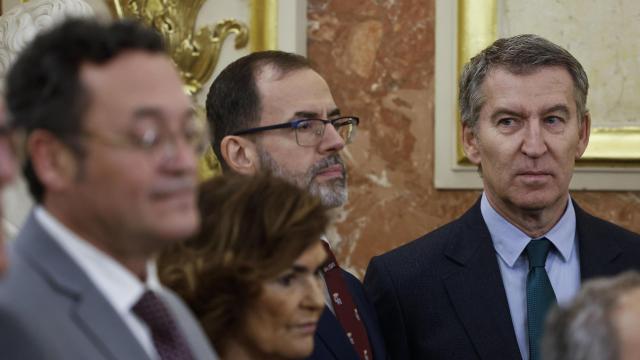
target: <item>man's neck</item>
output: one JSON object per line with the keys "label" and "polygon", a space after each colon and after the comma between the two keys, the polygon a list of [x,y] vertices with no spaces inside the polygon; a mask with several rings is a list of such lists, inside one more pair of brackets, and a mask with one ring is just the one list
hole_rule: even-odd
{"label": "man's neck", "polygon": [[[47,211],[53,217],[69,231],[73,232],[76,236],[94,247],[119,263],[135,275],[140,281],[145,282],[147,277],[147,264],[150,258],[147,254],[129,249],[118,249],[112,246],[114,237],[123,236],[117,233],[117,229],[107,230],[109,229],[102,229],[95,223],[88,224],[83,221],[77,221],[73,217],[69,217],[67,213],[58,209],[54,206],[49,206],[45,205],[44,207]],[[131,241],[130,244],[135,244],[135,241]]]}
{"label": "man's neck", "polygon": [[514,204],[500,201],[496,201],[486,192],[488,202],[496,212],[508,221],[533,239],[538,238],[549,232],[558,222],[566,210],[568,198],[568,194],[562,197],[550,206],[540,209],[523,209],[518,207]]}

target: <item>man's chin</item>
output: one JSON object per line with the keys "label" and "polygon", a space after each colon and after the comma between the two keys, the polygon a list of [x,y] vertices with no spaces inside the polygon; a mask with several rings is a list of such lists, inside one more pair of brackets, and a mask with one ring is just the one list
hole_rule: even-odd
{"label": "man's chin", "polygon": [[315,187],[312,187],[310,190],[313,195],[318,196],[321,202],[325,207],[330,208],[335,208],[343,206],[347,202],[348,198],[348,191],[344,185],[344,181],[339,181],[342,183],[326,184],[319,184]]}

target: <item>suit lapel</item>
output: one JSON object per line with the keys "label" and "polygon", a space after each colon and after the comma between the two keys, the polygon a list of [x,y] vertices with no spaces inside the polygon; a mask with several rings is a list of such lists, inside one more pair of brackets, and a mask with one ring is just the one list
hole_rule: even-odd
{"label": "suit lapel", "polygon": [[126,358],[137,359],[148,359],[148,356],[124,322],[102,295],[96,290],[84,292],[76,306],[74,314],[79,327],[83,328],[85,333],[89,336],[96,347],[113,359],[122,359]]}
{"label": "suit lapel", "polygon": [[[318,323],[318,328],[316,332],[316,339],[320,341],[333,355],[337,359],[357,359],[358,357],[353,347],[349,341],[342,327],[329,308],[325,307],[325,308]],[[317,344],[314,346],[318,346],[321,344]]]}
{"label": "suit lapel", "polygon": [[51,284],[51,288],[70,300],[72,311],[72,318],[89,338],[96,348],[103,352],[106,358],[121,359],[125,358],[148,359],[147,355],[124,322],[82,270],[41,226],[32,213],[27,220],[16,242],[16,250]]}
{"label": "suit lapel", "polygon": [[446,289],[453,306],[469,336],[480,358],[485,359],[520,359],[520,354],[511,318],[505,291],[491,237],[481,214],[479,201],[461,218],[462,226],[458,227],[457,233],[452,234],[449,247],[445,251],[445,256],[457,266],[457,270],[453,271],[443,278]]}
{"label": "suit lapel", "polygon": [[606,241],[611,238],[611,233],[604,233],[596,223],[595,219],[584,211],[573,201],[573,205],[576,213],[576,226],[578,236],[581,278],[583,281],[597,276],[611,275],[614,270],[611,265],[619,255],[620,257],[622,251],[617,242],[613,241]]}

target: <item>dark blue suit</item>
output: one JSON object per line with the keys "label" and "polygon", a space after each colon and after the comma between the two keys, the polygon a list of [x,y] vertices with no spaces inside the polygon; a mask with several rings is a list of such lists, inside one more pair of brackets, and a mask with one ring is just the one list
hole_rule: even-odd
{"label": "dark blue suit", "polygon": [[[360,360],[340,323],[331,311],[326,307],[319,321],[315,337],[314,351],[308,359],[319,360]],[[342,273],[355,303],[358,308],[360,316],[366,328],[373,354],[373,359],[378,360],[383,360],[387,358],[383,338],[382,338],[376,314],[371,304],[367,298],[361,283],[358,279],[349,273],[343,270]]]}
{"label": "dark blue suit", "polygon": [[[460,218],[414,241],[385,254],[372,259],[365,277],[365,288],[376,309],[386,343],[386,348],[391,359],[459,359],[470,360],[521,359],[496,255],[488,229],[482,217],[479,201]],[[587,214],[574,203],[582,280],[598,276],[613,275],[629,269],[640,269],[640,236],[610,223]]]}

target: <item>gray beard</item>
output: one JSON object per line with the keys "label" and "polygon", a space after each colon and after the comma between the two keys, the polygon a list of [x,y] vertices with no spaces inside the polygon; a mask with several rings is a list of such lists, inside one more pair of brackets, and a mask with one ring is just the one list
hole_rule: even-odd
{"label": "gray beard", "polygon": [[262,170],[267,171],[275,176],[286,180],[301,188],[306,189],[313,195],[318,197],[323,205],[328,208],[334,208],[339,207],[345,204],[348,198],[348,194],[346,182],[346,173],[343,169],[343,177],[331,180],[321,184],[313,181],[316,175],[326,167],[338,164],[342,165],[344,170],[344,164],[342,158],[337,154],[330,155],[314,164],[304,173],[293,173],[280,166],[269,154],[260,147],[257,148]]}

